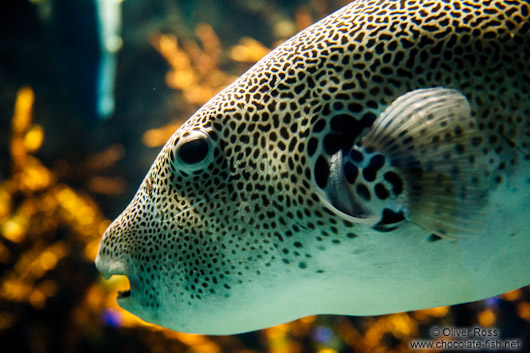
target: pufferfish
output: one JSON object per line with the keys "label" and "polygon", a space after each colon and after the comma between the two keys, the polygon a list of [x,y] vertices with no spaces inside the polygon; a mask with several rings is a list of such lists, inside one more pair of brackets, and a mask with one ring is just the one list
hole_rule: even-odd
{"label": "pufferfish", "polygon": [[530,5],[525,1],[503,0],[408,0],[394,1],[356,0],[286,41],[202,107],[174,133],[158,155],[130,204],[104,233],[95,263],[104,276],[126,275],[131,289],[118,294],[118,305],[149,322],[182,332],[209,334],[232,334],[260,329],[313,314],[378,315],[479,300],[530,284]]}

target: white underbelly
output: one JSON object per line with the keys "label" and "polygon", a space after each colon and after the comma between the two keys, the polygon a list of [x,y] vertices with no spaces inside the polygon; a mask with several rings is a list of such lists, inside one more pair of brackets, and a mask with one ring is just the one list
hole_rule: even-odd
{"label": "white underbelly", "polygon": [[342,280],[322,279],[329,290],[322,293],[326,300],[320,312],[359,315],[370,315],[412,310],[445,305],[450,305],[487,298],[530,284],[530,185],[528,181],[530,174],[530,164],[527,160],[524,168],[518,168],[518,173],[505,178],[501,186],[490,194],[486,209],[483,228],[478,234],[453,241],[444,239],[433,242],[427,241],[426,232],[412,224],[406,225],[394,233],[379,233],[368,230],[363,235],[361,252],[353,256],[352,269],[336,268]]}

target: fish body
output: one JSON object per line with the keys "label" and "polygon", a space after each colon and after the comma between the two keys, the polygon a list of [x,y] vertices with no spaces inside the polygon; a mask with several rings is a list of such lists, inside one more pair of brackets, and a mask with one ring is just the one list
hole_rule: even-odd
{"label": "fish body", "polygon": [[357,0],[286,41],[200,109],[174,133],[159,154],[129,206],[107,229],[101,242],[96,264],[105,277],[120,273],[128,276],[132,290],[119,294],[118,304],[145,320],[179,331],[206,334],[229,334],[255,330],[314,314],[377,315],[467,302],[489,297],[530,284],[530,5],[523,1],[379,1]]}

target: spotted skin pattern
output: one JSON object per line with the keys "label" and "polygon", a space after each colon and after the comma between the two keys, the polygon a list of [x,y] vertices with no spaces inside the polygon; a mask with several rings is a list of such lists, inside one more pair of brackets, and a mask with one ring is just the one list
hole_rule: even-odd
{"label": "spotted skin pattern", "polygon": [[[163,148],[129,206],[109,227],[102,239],[96,264],[103,275],[126,274],[132,289],[120,295],[119,304],[148,321],[183,332],[225,334],[258,329],[307,315],[322,313],[370,315],[476,300],[530,283],[529,260],[521,254],[529,249],[528,206],[524,217],[516,218],[514,229],[492,221],[491,240],[427,241],[440,238],[408,222],[395,228],[374,227],[342,214],[327,200],[324,192],[330,176],[330,157],[342,150],[349,150],[395,99],[418,88],[447,87],[456,89],[467,97],[480,132],[471,142],[487,161],[485,171],[494,211],[509,204],[506,195],[518,194],[513,206],[529,205],[530,113],[530,7],[526,1],[421,0],[384,1],[358,0],[311,26],[270,53],[236,81],[212,99],[178,129]],[[402,180],[383,169],[375,151],[371,156],[360,154],[351,158],[371,158],[377,167],[366,173],[361,162],[348,177],[363,180],[356,192],[364,199],[386,199],[389,193],[401,192]],[[482,259],[506,239],[514,242],[503,257],[490,256],[491,266],[475,267],[475,257]],[[505,278],[496,283],[491,268],[504,268],[496,274]],[[186,145],[194,136],[207,142]],[[505,227],[509,234],[494,231]],[[500,267],[510,257],[516,260]]]}

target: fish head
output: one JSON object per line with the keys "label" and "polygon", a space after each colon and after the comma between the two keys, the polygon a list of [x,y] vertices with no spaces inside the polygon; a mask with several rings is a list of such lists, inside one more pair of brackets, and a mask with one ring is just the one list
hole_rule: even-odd
{"label": "fish head", "polygon": [[[177,130],[162,149],[129,205],[105,232],[100,244],[96,265],[104,276],[127,275],[132,290],[118,295],[118,305],[147,321],[186,332],[199,332],[189,326],[191,322],[202,321],[201,332],[205,330],[204,321],[213,321],[208,313],[219,313],[219,307],[235,310],[247,310],[262,287],[270,285],[268,293],[276,293],[286,288],[282,285],[272,286],[277,280],[273,268],[279,264],[286,266],[291,261],[298,270],[306,266],[287,257],[301,242],[295,239],[298,232],[305,234],[316,229],[317,224],[303,222],[318,200],[317,194],[313,192],[305,153],[303,140],[272,121],[280,115],[270,116],[271,121],[253,121],[252,109],[223,112],[223,99],[218,99],[200,110]],[[219,325],[223,325],[224,319],[217,318]],[[208,332],[221,332],[218,328]]]}

